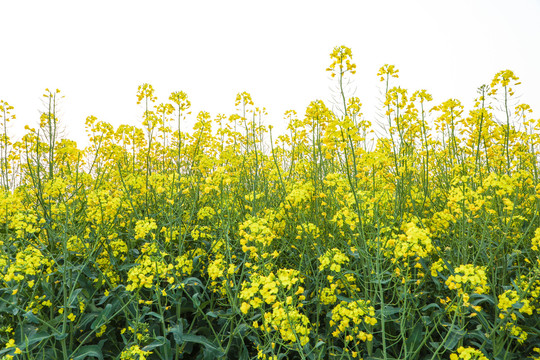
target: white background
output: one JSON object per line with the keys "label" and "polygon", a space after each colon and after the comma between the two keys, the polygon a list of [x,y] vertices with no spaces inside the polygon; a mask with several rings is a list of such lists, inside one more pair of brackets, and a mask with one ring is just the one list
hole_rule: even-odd
{"label": "white background", "polygon": [[521,79],[523,84],[518,91],[522,102],[532,105],[536,118],[540,113],[540,0],[532,0],[374,1],[121,1],[0,1],[0,98],[14,106],[17,119],[10,130],[19,138],[25,123],[35,127],[44,108],[40,100],[45,88],[60,89],[65,96],[60,105],[60,119],[66,125],[69,137],[85,144],[84,121],[89,114],[118,126],[123,123],[140,124],[142,108],[136,105],[137,86],[148,81],[155,87],[159,102],[165,102],[172,91],[186,91],[192,103],[192,114],[185,127],[191,127],[198,112],[205,109],[212,115],[234,113],[235,94],[246,90],[251,93],[257,107],[265,107],[269,114],[265,122],[283,128],[283,112],[293,108],[303,117],[307,105],[316,98],[331,103],[333,82],[325,70],[330,63],[329,55],[334,46],[345,45],[351,48],[358,68],[354,86],[363,104],[365,118],[375,121],[379,96],[377,70],[386,63],[395,64],[400,71],[399,85],[413,91],[424,88],[434,95],[433,106],[449,98],[459,98],[470,109],[478,87],[489,82],[497,71],[511,68]]}

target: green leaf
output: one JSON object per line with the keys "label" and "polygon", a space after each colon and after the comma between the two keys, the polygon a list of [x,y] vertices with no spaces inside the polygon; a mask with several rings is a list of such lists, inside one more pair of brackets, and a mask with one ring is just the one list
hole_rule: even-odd
{"label": "green leaf", "polygon": [[183,326],[181,322],[179,323],[169,331],[169,333],[173,333],[174,339],[178,345],[179,343],[180,345],[183,334]]}
{"label": "green leaf", "polygon": [[78,296],[83,289],[82,288],[78,288],[73,291],[70,296],[67,303],[67,306],[70,307],[75,305],[78,304]]}
{"label": "green leaf", "polygon": [[38,331],[34,333],[29,334],[31,335],[27,337],[27,346],[30,346],[36,343],[38,343],[49,338],[53,336],[53,335],[48,333],[45,331]]}
{"label": "green leaf", "polygon": [[197,293],[196,292],[193,296],[192,300],[195,308],[199,308],[201,304],[201,300],[199,299],[201,296],[201,294]]}
{"label": "green leaf", "polygon": [[56,340],[60,341],[68,337],[69,333],[65,332],[64,333],[60,333],[55,335],[54,336]]}
{"label": "green leaf", "polygon": [[207,339],[205,337],[191,334],[183,334],[177,339],[175,335],[175,339],[179,344],[186,343],[194,343],[199,344],[204,346],[205,350],[204,349],[205,358],[212,359],[208,356],[213,356],[213,358],[224,356],[226,354],[219,348],[213,343]]}
{"label": "green leaf", "polygon": [[155,312],[147,312],[149,313],[145,314],[153,317],[161,321],[163,320],[163,316]]}
{"label": "green leaf", "polygon": [[449,350],[455,350],[455,348],[459,341],[461,339],[465,336],[466,332],[466,331],[463,330],[458,328],[454,325],[450,328],[448,337],[444,343],[444,347]]}
{"label": "green leaf", "polygon": [[91,329],[93,330],[97,328],[97,327],[101,327],[106,321],[113,308],[111,304],[107,304],[103,310],[99,312],[99,314],[96,319],[95,319],[91,325]]}
{"label": "green leaf", "polygon": [[495,303],[494,299],[492,295],[478,294],[471,294],[471,303],[474,305],[478,305],[484,303],[482,302],[487,302],[492,305],[495,305]]}
{"label": "green leaf", "polygon": [[103,360],[103,356],[101,348],[97,345],[85,345],[87,346],[82,346],[76,353],[75,355],[72,355],[71,359],[74,360],[82,360],[91,357],[97,358]]}
{"label": "green leaf", "polygon": [[434,308],[438,310],[442,309],[441,308],[437,303],[434,302],[422,307],[422,312],[426,312],[428,310],[432,308]]}
{"label": "green leaf", "polygon": [[143,347],[142,351],[150,351],[156,348],[163,346],[168,341],[162,336],[157,336],[153,342]]}
{"label": "green leaf", "polygon": [[28,320],[28,322],[35,324],[40,324],[40,322],[38,318],[36,316],[32,311],[28,311],[22,316]]}
{"label": "green leaf", "polygon": [[9,352],[13,352],[16,350],[13,348],[3,348],[5,349],[0,349],[0,356],[5,354]]}
{"label": "green leaf", "polygon": [[390,317],[393,315],[398,314],[403,310],[399,307],[396,307],[388,305],[386,305],[383,310],[383,315],[386,317]]}
{"label": "green leaf", "polygon": [[416,351],[417,349],[420,345],[421,344],[425,334],[424,331],[424,327],[422,323],[423,322],[417,322],[406,340],[407,348],[413,350],[411,351]]}

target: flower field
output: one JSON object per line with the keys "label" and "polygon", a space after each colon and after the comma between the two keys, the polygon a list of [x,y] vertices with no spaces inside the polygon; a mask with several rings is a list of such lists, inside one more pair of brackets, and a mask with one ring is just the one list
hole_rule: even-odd
{"label": "flower field", "polygon": [[90,115],[85,122],[89,144],[84,150],[63,136],[57,113],[59,90],[44,92],[46,108],[36,128],[29,127],[17,142],[8,134],[8,122],[15,120],[15,110],[5,101],[0,102],[0,359],[475,359],[540,359],[540,119],[532,119],[532,110],[516,96],[520,81],[510,69],[497,73],[489,84],[480,87],[472,109],[466,112],[460,101],[453,98],[436,105],[426,90],[411,92],[399,87],[398,70],[389,64],[380,68],[382,136],[374,136],[374,125],[362,116],[360,99],[348,95],[346,84],[356,72],[351,50],[341,45],[331,52],[328,71],[338,90],[334,105],[314,100],[300,117],[295,111],[286,111],[287,131],[276,135],[265,122],[265,110],[257,107],[248,93],[237,94],[235,114],[211,116],[206,112],[197,113],[194,129],[183,129],[191,105],[186,92],[174,92],[164,103],[158,101],[150,84],[140,85],[136,99],[142,110],[141,126],[113,126]]}

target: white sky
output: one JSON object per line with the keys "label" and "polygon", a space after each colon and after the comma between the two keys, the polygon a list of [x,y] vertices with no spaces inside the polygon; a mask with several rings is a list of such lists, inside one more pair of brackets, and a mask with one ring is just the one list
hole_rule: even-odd
{"label": "white sky", "polygon": [[235,94],[246,90],[251,93],[256,106],[268,108],[267,122],[280,128],[285,110],[294,109],[303,117],[307,105],[314,99],[331,100],[333,83],[325,69],[330,63],[329,55],[334,46],[345,45],[351,48],[358,70],[354,79],[366,118],[373,120],[379,95],[377,72],[384,63],[395,64],[400,71],[399,85],[413,91],[424,88],[434,95],[433,106],[449,98],[459,98],[469,110],[479,85],[490,82],[497,70],[512,69],[521,79],[523,84],[518,92],[523,102],[531,104],[536,118],[540,113],[540,0],[374,1],[254,1],[49,1],[3,1],[0,5],[0,98],[13,105],[18,118],[11,131],[20,135],[25,124],[36,126],[42,106],[41,97],[45,88],[60,89],[65,97],[61,104],[61,119],[67,128],[69,137],[80,142],[84,137],[84,121],[89,114],[118,126],[123,123],[140,124],[142,108],[136,104],[137,85],[147,82],[154,86],[159,102],[166,102],[171,91],[186,91],[192,103],[192,114],[185,127],[191,127],[198,112],[205,109],[212,115],[234,113]]}

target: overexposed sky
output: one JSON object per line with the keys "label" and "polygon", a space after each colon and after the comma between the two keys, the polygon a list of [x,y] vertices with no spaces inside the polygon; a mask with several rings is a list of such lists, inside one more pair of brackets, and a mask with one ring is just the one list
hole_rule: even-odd
{"label": "overexposed sky", "polygon": [[351,48],[358,71],[354,77],[356,93],[364,105],[363,111],[367,119],[374,120],[379,97],[377,71],[384,63],[395,64],[400,71],[399,85],[413,91],[424,88],[434,95],[433,106],[449,98],[459,98],[469,110],[479,85],[489,82],[498,70],[511,69],[522,79],[522,85],[518,91],[523,102],[532,106],[535,118],[540,116],[540,0],[500,0],[408,1],[402,0],[334,1],[203,1],[4,1],[0,2],[0,98],[13,105],[18,118],[11,131],[20,135],[25,124],[35,126],[44,107],[40,101],[45,88],[60,89],[65,97],[60,104],[60,118],[67,128],[68,137],[84,143],[84,121],[89,114],[116,125],[141,123],[142,108],[136,104],[137,86],[146,82],[155,86],[158,102],[166,102],[171,91],[186,91],[192,103],[192,114],[185,127],[191,127],[198,112],[203,109],[213,115],[234,113],[235,94],[244,91],[250,92],[256,105],[268,110],[267,123],[282,127],[284,111],[291,109],[303,116],[307,105],[318,98],[330,103],[334,84],[325,70],[330,63],[329,54],[335,46],[345,45]]}

